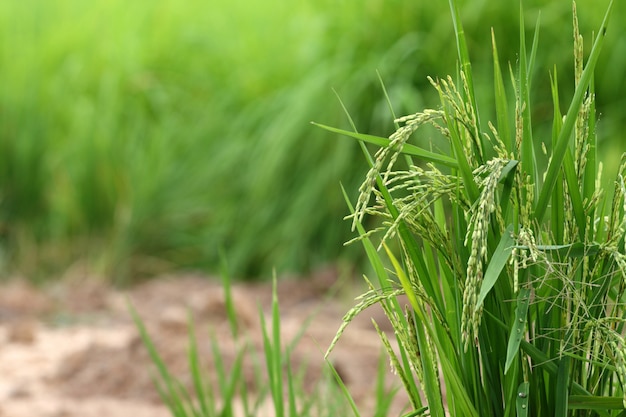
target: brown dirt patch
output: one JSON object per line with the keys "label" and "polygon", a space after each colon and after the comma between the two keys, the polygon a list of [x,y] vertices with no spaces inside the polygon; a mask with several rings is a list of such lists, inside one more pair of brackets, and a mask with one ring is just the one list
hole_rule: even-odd
{"label": "brown dirt patch", "polygon": [[[0,417],[29,417],[34,415],[46,417],[134,416],[169,416],[166,408],[161,404],[151,379],[154,369],[128,312],[129,300],[144,321],[159,351],[173,373],[184,382],[189,380],[186,353],[188,343],[187,322],[188,312],[192,312],[201,355],[206,361],[206,373],[214,378],[210,340],[211,335],[217,337],[227,370],[234,360],[236,345],[230,334],[223,294],[219,280],[197,275],[177,276],[156,279],[125,292],[115,290],[96,280],[73,280],[41,290],[20,282],[14,282],[0,288]],[[279,280],[278,293],[281,312],[282,341],[291,341],[302,329],[309,317],[314,316],[291,355],[294,368],[306,365],[305,387],[312,392],[322,374],[323,352],[328,346],[358,290],[344,287],[330,299],[326,293],[337,281],[337,274],[331,268],[307,278]],[[365,416],[372,409],[376,370],[382,347],[370,322],[372,316],[384,327],[386,321],[380,311],[373,309],[353,322],[331,356],[331,360],[343,377]],[[261,354],[263,345],[260,328],[259,309],[270,319],[271,284],[234,284],[232,291],[238,317],[251,348]],[[244,375],[253,391],[254,372],[252,364],[245,362]],[[398,396],[393,408],[396,416],[406,402]]]}

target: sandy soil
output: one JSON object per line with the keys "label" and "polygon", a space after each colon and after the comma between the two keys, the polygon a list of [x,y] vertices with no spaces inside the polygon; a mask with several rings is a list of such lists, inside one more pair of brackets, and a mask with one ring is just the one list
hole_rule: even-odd
{"label": "sandy soil", "polygon": [[[22,282],[12,282],[0,288],[0,417],[105,417],[109,416],[158,417],[170,415],[159,399],[151,379],[152,365],[129,314],[128,302],[132,303],[143,319],[161,354],[173,373],[183,381],[189,381],[186,355],[187,343],[187,312],[193,312],[201,355],[207,358],[207,374],[213,377],[209,330],[217,336],[227,367],[233,362],[236,343],[230,335],[222,288],[218,280],[201,276],[179,275],[156,279],[124,292],[112,289],[94,279],[72,279],[45,289],[36,289]],[[295,367],[306,366],[305,387],[312,391],[321,378],[324,352],[334,336],[344,314],[351,306],[358,289],[345,287],[328,298],[329,288],[336,288],[337,273],[329,268],[310,277],[279,280],[278,292],[281,312],[282,340],[290,341],[300,332],[309,317],[314,316],[292,354],[292,362]],[[383,328],[387,323],[381,311],[372,309],[359,317],[351,324],[330,358],[345,381],[365,416],[372,414],[376,372],[381,350],[379,339],[371,324],[372,316]],[[258,352],[262,352],[259,307],[268,318],[271,299],[271,284],[236,284],[232,290],[236,310],[247,340]],[[251,390],[255,390],[252,366],[247,362],[243,372]],[[406,401],[400,394],[394,402],[392,416],[400,413]],[[272,416],[269,405],[259,413]],[[395,380],[390,373],[387,380]]]}

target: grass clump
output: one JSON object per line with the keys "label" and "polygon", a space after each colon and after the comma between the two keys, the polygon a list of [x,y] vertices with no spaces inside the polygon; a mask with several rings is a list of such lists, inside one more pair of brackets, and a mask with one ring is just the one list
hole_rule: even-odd
{"label": "grass clump", "polygon": [[[371,167],[359,191],[359,196],[350,216],[378,279],[360,303],[347,314],[336,338],[353,317],[375,302],[381,304],[395,330],[400,351],[393,350],[384,333],[380,333],[393,367],[411,399],[411,415],[516,416],[622,416],[626,407],[625,291],[626,287],[626,156],[622,157],[612,191],[602,185],[596,128],[594,73],[606,35],[613,4],[611,0],[586,63],[574,4],[574,92],[563,113],[556,67],[550,71],[553,112],[551,137],[535,136],[531,96],[536,59],[541,50],[536,29],[530,48],[526,44],[522,11],[520,21],[519,57],[515,66],[503,71],[494,36],[492,43],[494,122],[487,120],[479,108],[485,88],[477,89],[458,6],[454,0],[449,1],[457,40],[459,65],[456,76],[429,80],[441,99],[439,108],[395,119],[397,130],[388,138],[332,129],[359,140]],[[408,142],[419,135],[437,137],[430,150]],[[378,226],[368,230],[363,225],[366,218],[378,218]],[[409,304],[403,307],[396,296],[406,294]],[[372,157],[365,142],[379,147]]]}
{"label": "grass clump", "polygon": [[[332,417],[352,413],[356,416],[361,415],[341,377],[330,362],[325,363],[321,375],[312,388],[306,383],[307,363],[295,370],[292,364],[292,354],[314,316],[309,317],[292,340],[284,340],[281,331],[281,316],[277,294],[277,282],[274,276],[272,291],[272,299],[268,314],[260,307],[259,312],[262,347],[259,351],[248,333],[242,329],[232,297],[230,279],[225,272],[222,276],[225,299],[225,305],[230,331],[229,337],[234,341],[234,352],[227,353],[219,346],[225,336],[211,333],[210,348],[213,372],[207,372],[207,363],[196,335],[196,325],[190,315],[188,330],[188,376],[183,378],[173,375],[140,316],[131,304],[130,310],[144,345],[154,366],[153,381],[162,400],[174,417],[252,417],[262,415],[271,415],[277,417]],[[382,354],[376,377],[374,412],[367,415],[386,416],[397,391],[388,389],[385,383],[386,370]],[[230,364],[225,358],[234,357]]]}

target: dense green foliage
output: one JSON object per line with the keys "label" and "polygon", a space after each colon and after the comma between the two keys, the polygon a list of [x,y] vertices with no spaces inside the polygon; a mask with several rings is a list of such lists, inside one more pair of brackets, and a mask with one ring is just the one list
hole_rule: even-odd
{"label": "dense green foliage", "polygon": [[[453,33],[446,2],[385,0],[284,2],[139,0],[131,3],[114,0],[37,0],[26,2],[0,2],[0,146],[0,258],[3,275],[19,272],[33,279],[62,272],[77,262],[121,282],[170,269],[194,267],[214,269],[219,247],[226,252],[237,276],[266,275],[271,268],[301,270],[336,258],[342,243],[350,237],[349,227],[337,220],[347,213],[338,182],[353,191],[367,167],[358,156],[358,147],[309,125],[310,119],[341,127],[341,109],[331,90],[335,88],[361,129],[384,136],[394,131],[375,72],[379,70],[397,112],[403,114],[435,100],[425,75],[445,75],[457,60]],[[515,62],[517,9],[504,2],[466,1],[461,8],[469,45],[478,55],[472,57],[476,74],[491,71],[488,51],[470,46],[490,41],[489,22],[494,25],[503,62]],[[626,37],[609,37],[596,86],[599,112],[607,119],[602,128],[615,133],[624,122],[624,82]],[[567,69],[572,55],[564,46],[570,32],[568,2],[526,1],[526,19],[532,23],[541,7],[542,40],[537,59],[537,69],[554,62]],[[546,71],[536,76],[536,121],[538,125],[551,119],[549,78]],[[581,31],[588,34],[601,13],[592,0],[582,1]],[[342,256],[355,258],[358,252],[348,248]],[[616,15],[624,14],[623,4],[617,4]],[[482,108],[488,113],[493,104],[485,101]],[[562,71],[563,86],[572,85]]]}
{"label": "dense green foliage", "polygon": [[[483,74],[475,74],[456,1],[450,0],[461,66],[454,75],[430,80],[441,101],[438,107],[396,118],[397,129],[388,139],[345,131],[346,135],[380,146],[373,156],[363,147],[371,168],[362,183],[351,218],[375,271],[369,290],[344,318],[344,326],[367,307],[380,302],[394,328],[398,349],[392,348],[386,333],[379,331],[391,363],[410,398],[414,416],[624,416],[626,408],[626,185],[626,153],[599,156],[603,145],[597,118],[595,83],[600,55],[614,26],[608,23],[614,1],[610,1],[590,53],[586,56],[574,8],[574,93],[561,103],[562,71],[551,71],[552,117],[550,134],[544,136],[535,124],[532,98],[539,61],[538,30],[532,38],[520,31],[519,60],[509,75],[500,58],[501,45],[494,36],[492,89],[475,87]],[[449,147],[432,151],[415,145],[429,126]],[[603,161],[620,164],[607,188],[601,178]],[[486,93],[496,102],[494,119],[481,111],[480,100]],[[366,229],[362,222],[369,217],[380,218],[380,227]],[[408,305],[402,305],[397,296],[405,293]]]}

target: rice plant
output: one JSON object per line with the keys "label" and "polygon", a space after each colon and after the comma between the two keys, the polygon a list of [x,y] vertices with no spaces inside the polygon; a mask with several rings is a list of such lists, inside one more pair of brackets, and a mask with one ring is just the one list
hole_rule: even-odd
{"label": "rice plant", "polygon": [[[535,68],[539,47],[539,24],[528,47],[522,9],[520,13],[519,55],[516,64],[501,64],[495,39],[492,35],[494,120],[487,120],[478,108],[487,89],[477,89],[458,3],[450,0],[459,64],[456,75],[429,79],[440,100],[439,106],[395,119],[396,131],[387,138],[321,126],[359,140],[371,168],[359,189],[359,195],[349,217],[374,269],[376,280],[368,279],[370,289],[346,316],[329,353],[352,318],[376,302],[381,304],[394,328],[400,350],[396,353],[384,333],[380,333],[393,367],[411,400],[410,416],[626,416],[626,341],[625,337],[626,241],[626,153],[622,157],[612,189],[603,185],[596,122],[594,73],[606,35],[613,2],[609,3],[586,62],[575,3],[573,8],[574,70],[575,90],[567,105],[562,107],[557,68]],[[552,134],[546,137],[535,134],[531,99],[535,73],[549,75],[553,103]],[[425,134],[437,138],[429,149],[410,142],[416,138],[423,144]],[[368,218],[377,219],[377,226],[366,230],[363,222]],[[397,296],[407,295],[408,306],[401,305]],[[378,148],[372,156],[368,149],[373,145]]]}

